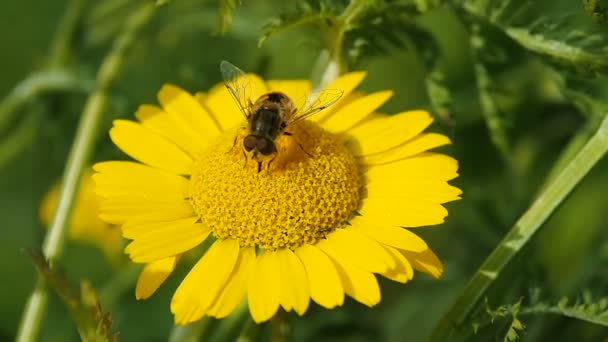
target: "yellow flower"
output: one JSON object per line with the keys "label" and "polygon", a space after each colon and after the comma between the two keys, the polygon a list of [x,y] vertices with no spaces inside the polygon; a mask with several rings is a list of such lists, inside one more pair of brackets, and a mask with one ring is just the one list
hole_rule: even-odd
{"label": "yellow flower", "polygon": [[[192,95],[173,85],[164,85],[157,95],[162,108],[143,104],[135,114],[139,122],[116,120],[110,134],[113,143],[138,162],[110,161],[94,165],[96,191],[101,197],[101,217],[108,222],[122,226],[123,236],[133,240],[125,249],[134,262],[146,264],[136,286],[136,298],[150,297],[175,268],[180,256],[198,246],[211,235],[216,239],[178,287],[171,301],[171,308],[176,324],[186,324],[208,316],[220,318],[227,316],[246,298],[252,318],[258,323],[270,319],[279,308],[304,314],[311,300],[328,309],[343,305],[345,294],[370,307],[378,303],[381,297],[375,273],[403,284],[412,279],[415,269],[439,278],[443,265],[423,240],[406,228],[441,224],[448,213],[441,204],[458,199],[462,191],[446,183],[457,176],[457,160],[427,150],[449,143],[449,138],[439,134],[421,132],[433,122],[428,113],[420,110],[386,116],[373,113],[393,94],[386,90],[366,95],[352,92],[365,76],[362,71],[341,76],[327,87],[344,90],[344,95],[336,104],[305,121],[289,125],[290,136],[284,135],[277,139],[278,156],[261,170],[243,151],[243,140],[247,132],[244,118],[223,85],[217,85],[208,92]],[[254,75],[249,75],[256,96],[277,90],[295,99],[311,90],[308,81],[264,81]]]}
{"label": "yellow flower", "polygon": [[[120,248],[122,239],[120,229],[105,222],[99,218],[99,200],[94,191],[94,184],[91,178],[92,174],[91,170],[87,170],[82,178],[79,190],[72,213],[69,225],[69,237],[74,240],[85,242],[93,245],[101,249],[109,260],[113,262],[117,262],[120,255]],[[54,215],[58,200],[59,194],[59,183],[52,186],[42,199],[39,212],[40,220],[45,226],[49,225]]]}

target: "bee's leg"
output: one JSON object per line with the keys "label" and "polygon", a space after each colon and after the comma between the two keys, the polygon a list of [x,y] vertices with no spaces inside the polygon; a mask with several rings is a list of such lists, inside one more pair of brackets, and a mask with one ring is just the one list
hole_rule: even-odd
{"label": "bee's leg", "polygon": [[258,161],[258,173],[261,172],[262,164],[262,162],[260,161]]}
{"label": "bee's leg", "polygon": [[243,156],[244,163],[243,165],[243,169],[245,169],[247,165],[247,156],[244,150],[245,149],[241,149]]}
{"label": "bee's leg", "polygon": [[268,161],[267,166],[266,166],[268,171],[270,171],[270,167],[271,163],[275,160],[276,156],[276,154],[273,158]]}
{"label": "bee's leg", "polygon": [[[308,155],[309,157],[313,157],[313,155],[309,153],[304,149],[302,144],[294,138],[298,144],[298,145],[302,151]],[[283,134],[287,136],[293,136],[292,133],[288,132],[284,132]]]}
{"label": "bee's leg", "polygon": [[303,145],[299,142],[298,141],[298,145],[302,151],[308,155],[309,157],[313,157],[313,155],[305,150],[303,147]]}
{"label": "bee's leg", "polygon": [[234,139],[233,144],[229,151],[226,152],[226,154],[230,153],[234,148],[236,145],[237,140],[238,138],[238,134],[236,134]]}

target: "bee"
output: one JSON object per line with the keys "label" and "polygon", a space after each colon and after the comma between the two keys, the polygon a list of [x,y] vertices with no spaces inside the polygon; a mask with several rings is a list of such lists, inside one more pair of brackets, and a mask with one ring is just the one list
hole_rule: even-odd
{"label": "bee", "polygon": [[[251,81],[241,69],[226,61],[221,61],[220,68],[224,82],[228,91],[247,120],[247,133],[242,142],[244,151],[258,162],[258,173],[261,169],[263,159],[270,159],[269,163],[273,160],[277,153],[276,141],[279,136],[283,135],[292,136],[287,129],[296,122],[309,117],[325,109],[338,101],[343,94],[342,90],[325,90],[309,94],[294,102],[290,97],[281,92],[275,91],[264,94],[252,102],[252,90]],[[301,143],[299,147],[303,149]]]}

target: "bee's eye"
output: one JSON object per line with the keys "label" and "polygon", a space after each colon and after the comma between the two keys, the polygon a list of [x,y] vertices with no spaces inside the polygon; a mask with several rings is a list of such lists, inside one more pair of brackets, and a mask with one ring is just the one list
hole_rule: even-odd
{"label": "bee's eye", "polygon": [[257,143],[257,141],[256,137],[252,135],[249,135],[244,139],[243,144],[243,145],[246,151],[248,152],[252,150],[256,147]]}
{"label": "bee's eye", "polygon": [[257,148],[261,154],[265,155],[269,155],[275,152],[275,147],[272,141],[267,138],[263,137],[258,137],[257,140]]}

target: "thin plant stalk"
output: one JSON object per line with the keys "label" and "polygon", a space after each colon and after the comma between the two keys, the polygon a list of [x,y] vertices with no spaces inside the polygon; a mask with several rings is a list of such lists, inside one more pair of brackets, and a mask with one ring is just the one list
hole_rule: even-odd
{"label": "thin plant stalk", "polygon": [[450,340],[458,329],[462,327],[475,307],[486,294],[489,287],[493,284],[510,261],[519,253],[541,226],[590,170],[608,151],[608,115],[606,115],[597,131],[589,140],[572,161],[561,172],[550,185],[545,188],[532,205],[516,223],[484,262],[471,279],[456,301],[443,317],[435,329],[431,338],[432,341],[441,341]]}
{"label": "thin plant stalk", "polygon": [[47,66],[44,70],[29,76],[17,85],[13,90],[0,104],[0,132],[5,131],[8,126],[19,110],[30,99],[45,91],[51,90],[62,87],[73,88],[76,80],[64,71],[61,71],[67,64],[71,49],[71,45],[76,27],[85,5],[86,0],[71,0],[51,43]]}
{"label": "thin plant stalk", "polygon": [[[56,211],[48,232],[43,243],[43,252],[52,267],[62,253],[66,238],[68,225],[83,170],[89,162],[103,111],[106,107],[108,90],[124,63],[126,54],[143,26],[149,21],[156,7],[150,3],[142,6],[129,18],[122,33],[116,40],[111,50],[104,59],[98,72],[95,88],[87,100],[85,105],[72,147],[67,160]],[[36,341],[43,315],[48,299],[48,292],[43,281],[39,279],[35,288],[28,300],[22,318],[16,340],[22,342]]]}

